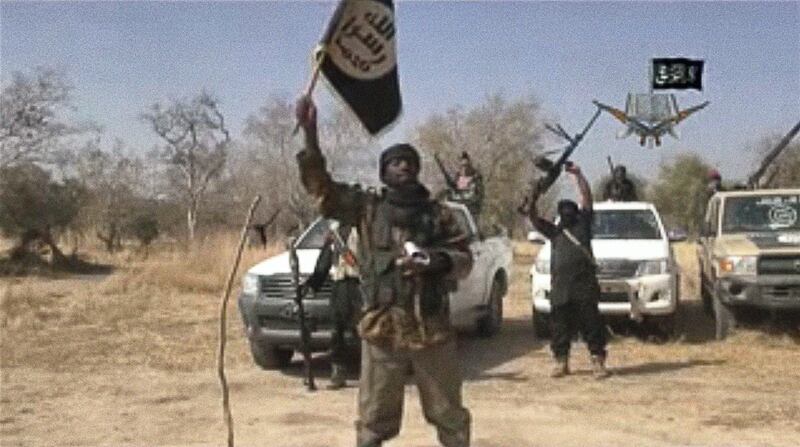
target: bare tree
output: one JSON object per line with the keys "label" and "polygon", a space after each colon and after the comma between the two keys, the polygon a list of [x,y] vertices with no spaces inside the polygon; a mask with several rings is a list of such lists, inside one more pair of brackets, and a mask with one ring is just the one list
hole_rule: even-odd
{"label": "bare tree", "polygon": [[[292,219],[288,226],[305,226],[317,215],[312,200],[300,183],[296,165],[295,155],[302,147],[302,139],[293,136],[292,132],[295,125],[294,106],[287,98],[271,97],[258,112],[249,116],[243,132],[244,140],[243,157],[236,162],[243,164],[235,170],[240,178],[240,188],[248,190],[251,194],[256,191],[266,192],[267,202],[265,210],[280,208],[286,212],[281,214],[281,219]],[[332,115],[320,118],[321,139],[326,155],[328,166],[337,178],[349,182],[362,182],[371,178],[364,173],[375,174],[371,148],[372,140],[349,113],[343,110],[335,110]],[[256,186],[247,187],[248,183]]]}
{"label": "bare tree", "polygon": [[11,81],[0,93],[0,168],[31,162],[48,162],[62,139],[71,135],[79,134],[91,129],[91,124],[77,125],[67,118],[67,113],[71,108],[70,94],[72,87],[62,72],[51,68],[39,67],[29,74],[18,72],[13,73]]}
{"label": "bare tree", "polygon": [[176,100],[167,106],[156,103],[140,117],[151,125],[152,129],[165,143],[162,149],[162,160],[177,171],[180,181],[180,186],[187,210],[188,239],[194,240],[198,212],[205,193],[212,180],[219,176],[226,162],[231,137],[225,125],[224,118],[218,107],[218,101],[206,92],[202,92],[192,100]]}
{"label": "bare tree", "polygon": [[443,187],[444,182],[438,168],[432,161],[432,153],[438,153],[445,162],[450,161],[455,169],[457,156],[462,152],[467,152],[475,165],[483,174],[486,196],[482,214],[485,223],[499,223],[511,228],[517,227],[521,222],[515,211],[528,189],[528,185],[533,174],[532,159],[543,150],[544,139],[543,122],[539,105],[533,98],[524,98],[509,102],[497,93],[487,97],[485,102],[469,110],[457,106],[442,114],[435,114],[416,128],[413,140],[421,151],[426,154],[423,172],[427,183]]}
{"label": "bare tree", "polygon": [[118,139],[111,150],[103,150],[97,143],[90,144],[76,156],[73,162],[74,169],[87,192],[87,203],[81,213],[83,228],[93,230],[97,238],[103,242],[107,251],[112,252],[121,248],[124,230],[135,213],[139,212],[139,205],[143,200],[141,194],[137,194],[137,185],[141,177],[142,161],[137,157],[126,154],[124,144]]}

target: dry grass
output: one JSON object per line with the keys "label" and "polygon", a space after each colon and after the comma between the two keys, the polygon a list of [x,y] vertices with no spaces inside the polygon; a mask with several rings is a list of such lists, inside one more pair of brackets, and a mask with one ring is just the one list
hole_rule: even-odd
{"label": "dry grass", "polygon": [[[103,368],[109,365],[144,365],[158,369],[184,371],[209,368],[213,365],[216,346],[219,299],[236,246],[236,235],[220,235],[192,251],[164,250],[154,254],[148,259],[125,263],[112,275],[75,277],[66,279],[40,278],[0,279],[0,366],[27,366],[59,371]],[[683,301],[693,306],[685,317],[682,330],[691,335],[655,349],[634,339],[618,339],[616,343],[631,344],[625,349],[639,360],[702,356],[709,358],[707,348],[709,321],[699,310],[697,299],[697,270],[694,244],[678,244],[675,251],[683,269]],[[757,371],[771,371],[782,366],[763,357],[795,347],[797,342],[789,335],[755,331],[745,331],[735,335],[731,341],[714,347],[712,358],[742,359],[742,367],[755,370],[756,365],[771,364]],[[515,242],[514,247],[514,264],[507,311],[515,319],[530,317],[530,280],[528,272],[538,247],[526,242]],[[251,363],[237,310],[235,290],[229,309],[230,362]],[[272,245],[267,251],[250,249],[246,251],[238,276],[255,263],[281,250],[282,246]]]}
{"label": "dry grass", "polygon": [[[193,249],[186,251],[171,249],[154,253],[146,260],[121,261],[115,273],[107,276],[89,276],[61,279],[31,277],[0,280],[0,342],[2,366],[31,366],[60,371],[99,368],[109,364],[144,365],[166,370],[192,370],[213,365],[218,327],[219,300],[235,253],[238,235],[218,235]],[[254,264],[281,250],[281,246],[275,244],[265,249],[247,249],[243,256],[228,311],[232,361],[249,361],[249,355],[240,335],[242,330],[236,309],[236,296],[241,275]]]}

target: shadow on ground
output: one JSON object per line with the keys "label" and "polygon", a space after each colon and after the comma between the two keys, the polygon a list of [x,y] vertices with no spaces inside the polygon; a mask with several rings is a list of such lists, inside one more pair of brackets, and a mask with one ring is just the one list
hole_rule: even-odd
{"label": "shadow on ground", "polygon": [[0,257],[0,277],[16,277],[32,275],[56,276],[64,274],[93,275],[110,275],[114,270],[113,265],[92,263],[85,260],[76,255],[67,256],[62,260],[58,262],[51,262],[37,255],[31,254],[20,258]]}
{"label": "shadow on ground", "polygon": [[[536,339],[531,328],[529,319],[506,319],[500,332],[492,337],[488,338],[482,338],[473,334],[459,334],[458,343],[458,355],[465,381],[501,380],[516,381],[527,380],[522,372],[487,372],[517,358],[525,356],[542,348],[544,344]],[[325,353],[315,353],[312,357],[312,371],[315,377],[320,377],[322,382],[327,382],[331,372],[329,355]],[[283,373],[300,379],[306,374],[301,354],[296,353],[290,365],[282,369]],[[359,363],[357,358],[353,358],[348,364],[348,380],[358,380]]]}
{"label": "shadow on ground", "polygon": [[[762,309],[750,308],[741,308],[736,311],[737,323],[737,330],[745,330],[756,331],[768,336],[774,336],[778,337],[787,336],[800,345],[800,312],[790,311],[770,312]],[[676,331],[677,339],[690,344],[698,344],[710,342],[715,340],[715,321],[713,315],[709,315],[704,309],[702,301],[698,300],[680,302]]]}
{"label": "shadow on ground", "polygon": [[535,337],[529,318],[504,319],[502,330],[492,338],[480,338],[474,335],[464,335],[459,340],[459,354],[463,367],[464,379],[468,381],[498,380],[517,381],[523,381],[528,380],[522,372],[489,372],[497,367],[515,359],[526,356],[547,346]]}
{"label": "shadow on ground", "polygon": [[[612,369],[613,374],[618,376],[639,375],[657,374],[675,371],[690,368],[702,366],[717,366],[725,363],[725,360],[688,360],[690,361],[670,362],[656,362],[646,363],[615,368]],[[591,374],[588,370],[586,373]]]}

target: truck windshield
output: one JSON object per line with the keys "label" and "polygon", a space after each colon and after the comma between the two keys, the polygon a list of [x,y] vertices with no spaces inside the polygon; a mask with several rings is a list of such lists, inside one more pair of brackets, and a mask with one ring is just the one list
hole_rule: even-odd
{"label": "truck windshield", "polygon": [[800,231],[800,223],[797,218],[800,213],[800,195],[794,194],[792,195],[774,195],[739,197],[729,197],[725,199],[722,227],[723,233],[755,232],[785,231],[789,230]]}
{"label": "truck windshield", "polygon": [[657,220],[653,212],[649,210],[596,210],[593,225],[593,239],[662,239],[662,233]]}
{"label": "truck windshield", "polygon": [[296,248],[301,249],[321,249],[324,244],[326,232],[329,230],[330,220],[326,219],[319,219],[310,225],[307,231],[301,236],[296,245]]}

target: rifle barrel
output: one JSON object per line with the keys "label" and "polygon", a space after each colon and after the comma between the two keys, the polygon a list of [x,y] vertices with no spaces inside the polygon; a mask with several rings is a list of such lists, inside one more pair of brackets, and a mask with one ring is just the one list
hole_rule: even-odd
{"label": "rifle barrel", "polygon": [[299,264],[295,244],[290,244],[289,257],[290,267],[292,271],[292,282],[295,289],[295,301],[298,313],[298,320],[300,328],[301,348],[303,358],[305,378],[304,381],[309,391],[315,391],[316,387],[311,366],[310,335],[307,324],[303,300],[303,288],[300,283]]}

